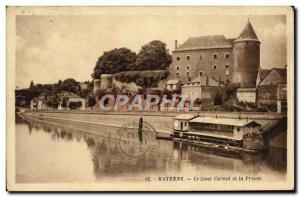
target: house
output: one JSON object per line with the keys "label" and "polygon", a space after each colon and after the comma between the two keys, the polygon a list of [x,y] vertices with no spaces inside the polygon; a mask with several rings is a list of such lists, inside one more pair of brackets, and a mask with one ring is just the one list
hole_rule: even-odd
{"label": "house", "polygon": [[274,68],[269,71],[265,77],[259,84],[257,88],[257,99],[258,105],[259,107],[263,107],[270,111],[281,113],[287,111],[287,72],[286,68]]}
{"label": "house", "polygon": [[173,129],[175,130],[185,132],[183,131],[188,131],[189,127],[188,126],[188,121],[194,118],[195,116],[196,118],[196,115],[188,114],[181,114],[175,117],[174,118],[174,124]]}
{"label": "house", "polygon": [[68,110],[72,109],[85,110],[86,108],[86,103],[85,99],[78,97],[69,97],[68,102],[67,100],[67,105],[66,105]]}
{"label": "house", "polygon": [[82,98],[76,94],[72,92],[62,91],[58,94],[58,95],[60,102],[58,106],[58,110],[62,110],[64,109],[68,110],[72,109],[85,110],[86,108],[86,103],[85,99]]}
{"label": "house", "polygon": [[46,97],[40,96],[38,97],[34,97],[30,102],[30,109],[37,110],[43,110],[48,109],[47,102],[45,98]]}
{"label": "house", "polygon": [[175,91],[180,90],[181,86],[181,81],[178,79],[171,79],[167,81],[167,90],[171,91]]}
{"label": "house", "polygon": [[238,88],[237,91],[237,98],[238,102],[255,103],[256,103],[256,88]]}
{"label": "house", "polygon": [[186,99],[186,101],[190,101],[192,99],[196,99],[200,100],[201,106],[201,108],[216,105],[220,105],[222,101],[226,96],[226,90],[225,86],[218,81],[205,75],[201,76],[199,76],[182,86],[182,95],[184,95]]}

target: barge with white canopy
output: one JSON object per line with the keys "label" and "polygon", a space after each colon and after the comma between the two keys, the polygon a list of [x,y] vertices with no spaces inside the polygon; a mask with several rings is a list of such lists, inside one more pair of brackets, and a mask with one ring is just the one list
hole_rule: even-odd
{"label": "barge with white canopy", "polygon": [[245,119],[222,118],[214,117],[207,117],[196,115],[186,114],[182,114],[175,117],[174,120],[173,136],[173,140],[194,143],[218,149],[224,149],[230,151],[241,151],[250,152],[254,153],[259,152],[264,149],[264,143],[262,131],[262,125],[253,120]]}

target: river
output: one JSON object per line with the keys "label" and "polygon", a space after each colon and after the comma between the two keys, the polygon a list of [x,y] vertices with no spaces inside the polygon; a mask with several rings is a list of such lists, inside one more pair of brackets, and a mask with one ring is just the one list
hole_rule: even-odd
{"label": "river", "polygon": [[[258,155],[241,154],[235,155],[230,155],[218,152],[213,152],[199,147],[166,140],[156,140],[157,145],[155,154],[139,157],[129,157],[121,151],[117,139],[109,135],[102,135],[102,131],[106,130],[116,130],[116,128],[91,128],[88,126],[81,127],[69,125],[62,125],[31,121],[26,121],[16,118],[16,179],[17,183],[72,183],[112,181],[145,181],[146,176],[154,179],[158,177],[177,176],[182,176],[186,179],[192,179],[196,176],[210,178],[208,177],[236,175],[258,177],[264,180],[281,181],[285,179],[287,166],[286,155],[286,150],[282,149],[271,149],[266,153]],[[95,134],[95,129],[98,131],[99,135]],[[93,129],[94,132],[88,132]]]}

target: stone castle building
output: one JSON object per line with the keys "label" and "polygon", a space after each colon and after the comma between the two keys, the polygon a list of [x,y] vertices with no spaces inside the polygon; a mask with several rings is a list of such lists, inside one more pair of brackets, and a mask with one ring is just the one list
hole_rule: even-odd
{"label": "stone castle building", "polygon": [[172,54],[172,66],[171,68],[173,77],[179,79],[185,83],[199,76],[206,75],[212,78],[220,81],[226,84],[234,84],[238,86],[247,88],[256,86],[256,82],[258,70],[260,63],[260,42],[249,20],[245,27],[241,33],[237,38],[227,38],[223,35],[202,36],[198,37],[191,37],[179,46],[176,40],[175,42],[175,49]]}

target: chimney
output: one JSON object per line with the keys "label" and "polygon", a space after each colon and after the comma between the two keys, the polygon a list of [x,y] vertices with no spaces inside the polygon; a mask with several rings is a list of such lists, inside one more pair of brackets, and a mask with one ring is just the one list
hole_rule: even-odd
{"label": "chimney", "polygon": [[178,41],[176,39],[175,41],[175,51],[177,49],[178,45]]}

